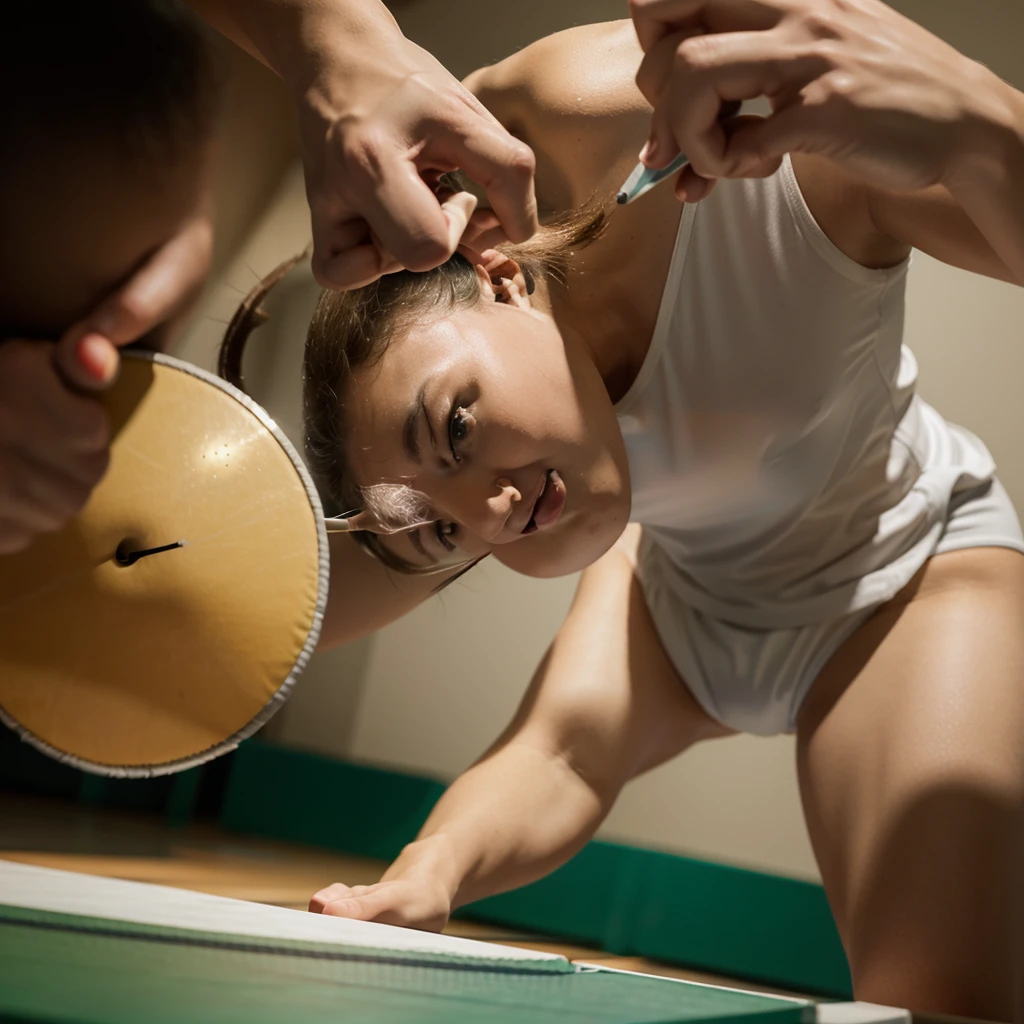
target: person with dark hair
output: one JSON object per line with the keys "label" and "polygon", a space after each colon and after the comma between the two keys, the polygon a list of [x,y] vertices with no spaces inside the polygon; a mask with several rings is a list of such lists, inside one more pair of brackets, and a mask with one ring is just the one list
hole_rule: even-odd
{"label": "person with dark hair", "polygon": [[[904,295],[911,247],[978,274],[1024,286],[1015,240],[1023,237],[1024,95],[875,0],[829,5],[823,0],[728,0],[722,13],[784,11],[785,31],[762,45],[789,55],[773,73],[806,76],[809,132],[786,137],[790,154],[753,146],[748,178],[711,147],[758,128],[750,121],[718,125],[716,91],[675,130],[701,155],[677,187],[696,202],[680,204],[668,184],[625,206],[614,201],[651,129],[651,108],[633,81],[645,57],[630,23],[583,27],[542,40],[467,80],[478,97],[537,151],[539,207],[559,216],[527,243],[461,251],[435,271],[393,273],[358,291],[323,292],[307,337],[304,390],[308,461],[353,532],[333,538],[331,594],[321,644],[341,643],[396,617],[484,556],[533,577],[583,570],[575,600],[508,727],[485,754],[446,790],[418,836],[373,886],[328,885],[311,899],[313,911],[437,930],[456,906],[540,878],[586,843],[629,780],[708,738],[795,732],[805,817],[860,999],[919,1010],[1010,1020],[1022,926],[1012,900],[1024,883],[1019,844],[1024,817],[1024,533],[984,442],[944,418],[917,394],[916,360],[903,344]],[[754,45],[725,32],[665,63],[683,75],[692,56]],[[830,7],[823,58],[800,61],[801,41]],[[813,119],[838,86],[836,125]],[[468,218],[473,197],[445,198]],[[884,90],[889,75],[907,88]]]}
{"label": "person with dark hair", "polygon": [[[81,508],[105,467],[106,438],[100,410],[73,391],[107,387],[118,371],[117,347],[167,327],[201,285],[209,263],[211,227],[204,201],[214,76],[195,17],[177,0],[103,0],[21,8],[6,23],[1,45],[4,122],[12,125],[7,151],[15,155],[2,173],[4,261],[0,298],[0,423],[0,553],[23,549],[39,531],[57,529]],[[283,76],[297,99],[304,139],[314,239],[314,268],[323,284],[354,287],[403,266],[425,269],[445,261],[468,229],[469,238],[524,240],[536,229],[532,154],[432,57],[404,38],[380,0],[333,0],[282,5],[271,0],[189,0],[196,11]],[[484,186],[493,206],[466,223],[459,210],[433,198],[431,181],[458,166]],[[61,338],[45,366],[44,349],[17,339]]]}
{"label": "person with dark hair", "polygon": [[5,155],[0,176],[0,554],[23,549],[37,532],[57,529],[77,513],[104,472],[107,459],[107,425],[100,405],[82,393],[108,386],[118,371],[117,345],[167,334],[202,285],[209,265],[212,237],[208,200],[212,158],[211,135],[220,79],[201,24],[178,0],[102,0],[90,4],[20,5],[0,34],[0,105],[5,133]]}

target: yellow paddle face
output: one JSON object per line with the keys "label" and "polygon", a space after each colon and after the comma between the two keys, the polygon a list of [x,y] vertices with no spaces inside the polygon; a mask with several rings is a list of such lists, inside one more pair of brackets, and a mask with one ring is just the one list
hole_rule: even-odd
{"label": "yellow paddle face", "polygon": [[161,356],[125,359],[117,385],[104,398],[114,433],[109,470],[80,516],[61,532],[39,537],[25,553],[0,558],[0,714],[41,748],[82,767],[115,775],[157,774],[190,766],[232,747],[276,710],[316,641],[326,597],[326,540],[319,501],[300,460],[266,414],[229,385],[182,363]]}

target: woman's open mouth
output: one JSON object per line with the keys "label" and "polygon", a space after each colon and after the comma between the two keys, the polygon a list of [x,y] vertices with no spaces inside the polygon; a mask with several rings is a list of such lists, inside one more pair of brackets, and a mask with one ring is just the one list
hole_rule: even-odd
{"label": "woman's open mouth", "polygon": [[566,486],[555,469],[549,469],[546,474],[544,485],[534,505],[531,517],[522,531],[523,535],[529,534],[553,525],[559,518],[564,508],[566,497]]}

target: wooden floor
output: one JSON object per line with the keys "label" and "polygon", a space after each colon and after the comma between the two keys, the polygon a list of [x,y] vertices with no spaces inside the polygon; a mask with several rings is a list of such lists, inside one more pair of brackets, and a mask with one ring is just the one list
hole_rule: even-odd
{"label": "wooden floor", "polygon": [[[305,911],[311,894],[334,880],[356,885],[375,882],[385,866],[382,862],[340,855],[322,850],[232,834],[212,825],[192,825],[176,830],[148,817],[86,808],[76,804],[27,798],[0,793],[0,858],[59,869],[166,885]],[[569,958],[616,968],[778,994],[800,995],[732,979],[703,974],[638,958],[616,957],[591,948],[554,941],[550,937],[520,933],[477,922],[452,921],[446,930],[451,934],[562,954]]]}

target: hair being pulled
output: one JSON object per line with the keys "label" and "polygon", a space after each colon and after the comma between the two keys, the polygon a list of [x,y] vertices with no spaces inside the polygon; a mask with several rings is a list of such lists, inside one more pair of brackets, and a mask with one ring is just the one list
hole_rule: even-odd
{"label": "hair being pulled", "polygon": [[[387,530],[399,529],[423,522],[430,509],[425,497],[400,482],[359,487],[351,473],[346,452],[346,414],[354,372],[379,364],[393,339],[455,311],[475,306],[481,299],[476,267],[458,252],[432,271],[417,273],[406,271],[386,275],[366,287],[350,291],[322,290],[308,330],[304,354],[303,411],[306,462],[323,495],[338,514],[366,508]],[[500,252],[519,263],[528,282],[540,278],[564,287],[568,284],[572,254],[595,241],[604,230],[610,204],[594,200],[546,224],[534,238],[520,245],[501,245]],[[244,391],[241,369],[243,351],[251,331],[267,318],[261,303],[271,289],[302,257],[297,257],[276,268],[241,304],[226,332],[220,353],[219,373]],[[417,566],[397,555],[381,536],[370,532],[352,532],[356,541],[390,568],[405,574],[421,575],[438,572],[439,568]]]}

